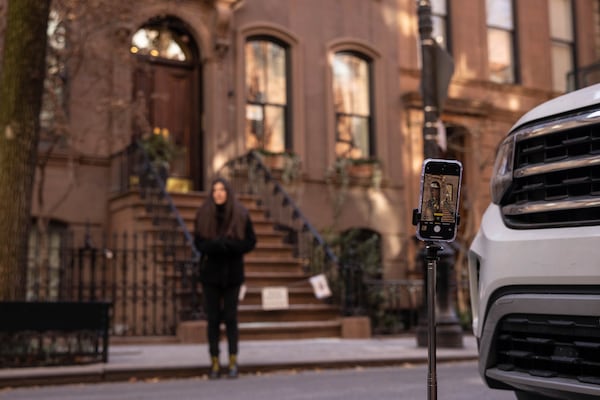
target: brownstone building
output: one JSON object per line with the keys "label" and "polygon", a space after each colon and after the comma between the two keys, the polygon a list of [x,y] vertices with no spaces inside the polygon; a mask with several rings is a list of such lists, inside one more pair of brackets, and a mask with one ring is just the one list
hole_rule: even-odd
{"label": "brownstone building", "polygon": [[[382,278],[389,281],[417,278],[412,211],[417,205],[423,156],[420,48],[416,0],[142,0],[135,2],[100,0],[81,2],[56,0],[50,22],[49,91],[42,116],[44,129],[39,158],[48,162],[36,181],[44,202],[34,201],[33,217],[51,220],[50,227],[58,226],[89,234],[97,244],[102,233],[141,230],[144,225],[136,219],[136,202],[118,190],[123,167],[115,160],[134,138],[159,133],[179,148],[170,170],[169,192],[189,215],[200,202],[210,180],[228,162],[254,149],[295,154],[301,165],[299,177],[283,184],[308,221],[320,232],[344,232],[354,227],[378,235]],[[445,156],[461,160],[465,168],[462,200],[462,222],[459,244],[463,251],[478,228],[480,217],[489,200],[488,185],[496,145],[514,123],[528,109],[567,90],[600,81],[600,0],[432,0],[433,37],[454,59],[454,71],[440,122],[440,137],[445,136]],[[350,174],[348,181],[338,173],[347,163],[376,165],[366,178]]]}

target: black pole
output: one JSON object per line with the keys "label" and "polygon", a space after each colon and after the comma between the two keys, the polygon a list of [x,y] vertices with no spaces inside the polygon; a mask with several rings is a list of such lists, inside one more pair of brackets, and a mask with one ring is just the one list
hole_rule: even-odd
{"label": "black pole", "polygon": [[417,0],[418,12],[420,42],[421,46],[422,66],[422,72],[421,85],[424,116],[423,132],[424,148],[424,158],[439,158],[440,154],[440,150],[437,141],[437,128],[436,123],[438,118],[439,112],[436,96],[435,46],[435,42],[431,35],[433,27],[431,16],[431,5],[429,0]]}
{"label": "black pole", "polygon": [[438,255],[438,250],[443,249],[434,242],[427,242],[426,247],[427,275],[427,297],[428,319],[428,375],[427,384],[428,400],[437,400],[437,385],[436,362],[436,316],[435,312],[436,304],[435,300],[436,284],[436,274]]}
{"label": "black pole", "polygon": [[[437,140],[437,123],[441,110],[441,103],[445,94],[440,93],[438,85],[438,69],[442,68],[438,63],[443,64],[445,60],[441,57],[437,61],[438,47],[432,36],[433,25],[431,17],[432,13],[430,0],[416,0],[419,24],[419,30],[422,59],[422,73],[421,84],[424,118],[423,128],[424,158],[440,158],[441,153]],[[462,328],[453,308],[451,279],[452,265],[454,258],[454,251],[450,245],[445,253],[443,261],[437,265],[439,272],[438,285],[437,306],[439,311],[437,335],[441,347],[459,348],[463,347]],[[424,315],[419,315],[416,333],[418,347],[426,347],[427,319]],[[422,307],[419,314],[425,313],[426,309]],[[445,80],[442,76],[439,80]],[[422,267],[426,267],[425,262]]]}

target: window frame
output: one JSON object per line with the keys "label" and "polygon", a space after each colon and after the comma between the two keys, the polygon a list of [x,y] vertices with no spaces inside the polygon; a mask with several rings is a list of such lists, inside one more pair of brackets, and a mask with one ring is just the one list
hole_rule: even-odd
{"label": "window frame", "polygon": [[[520,74],[518,52],[518,29],[517,24],[518,20],[517,15],[517,11],[514,0],[486,0],[486,19],[487,47],[488,55],[487,59],[488,67],[488,79],[493,82],[500,84],[517,84],[521,83]],[[510,46],[510,69],[511,79],[507,80],[494,79],[494,75],[490,67],[491,65],[491,49],[489,45],[491,31],[494,31],[509,34],[508,43]],[[490,15],[489,2],[495,1],[505,1],[509,4],[511,9],[510,16],[510,28],[494,24],[490,24]]]}
{"label": "window frame", "polygon": [[[251,149],[248,144],[246,127],[248,122],[247,113],[247,108],[249,105],[261,108],[263,119],[263,129],[267,107],[276,107],[283,110],[283,151],[293,151],[293,140],[291,110],[292,93],[291,58],[291,45],[285,41],[277,37],[267,34],[252,34],[245,37],[243,54],[244,54],[244,74],[243,83],[244,93],[243,97],[244,111],[244,139],[247,150]],[[267,101],[251,101],[248,99],[247,72],[248,74],[246,54],[246,45],[254,41],[259,41],[266,42],[277,45],[283,49],[285,56],[285,103],[282,105],[278,103],[271,103]],[[256,147],[256,149],[271,150],[265,147],[264,145]]]}
{"label": "window frame", "polygon": [[[374,59],[370,56],[360,51],[352,49],[338,49],[332,53],[334,61],[336,56],[341,54],[355,57],[366,63],[368,71],[367,75],[368,81],[368,101],[369,111],[367,117],[358,114],[343,112],[338,112],[335,108],[335,97],[334,93],[335,81],[335,74],[333,71],[333,62],[331,66],[331,75],[332,73],[331,87],[333,103],[332,107],[333,111],[334,135],[334,153],[336,158],[372,158],[376,156],[376,143],[374,118],[375,108],[374,99],[375,79],[374,72],[375,68],[374,63]],[[368,130],[367,136],[368,144],[368,149],[367,154],[357,157],[344,157],[337,154],[337,144],[343,141],[339,137],[340,135],[338,127],[338,122],[340,117],[346,117],[366,119]]]}
{"label": "window frame", "polygon": [[[559,92],[567,92],[572,84],[573,87],[579,87],[577,80],[578,78],[577,74],[573,74],[574,82],[569,82],[569,74],[577,69],[576,56],[576,35],[575,6],[573,0],[567,0],[569,4],[568,7],[570,12],[570,16],[571,40],[556,37],[553,35],[552,12],[552,8],[553,0],[548,1],[549,28],[550,44],[550,51],[552,70],[552,90]],[[560,47],[566,47],[569,51],[570,68],[563,72],[564,84],[564,88],[558,88],[557,86],[555,70],[556,66],[554,58],[554,49]]]}

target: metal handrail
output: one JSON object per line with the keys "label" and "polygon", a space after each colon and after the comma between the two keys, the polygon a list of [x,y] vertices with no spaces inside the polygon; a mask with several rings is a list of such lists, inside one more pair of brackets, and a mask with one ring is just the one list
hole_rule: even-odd
{"label": "metal handrail", "polygon": [[201,254],[195,245],[194,239],[177,208],[174,203],[172,198],[166,189],[166,182],[164,181],[155,165],[151,162],[148,154],[138,139],[134,143],[136,150],[138,150],[142,156],[143,164],[141,174],[150,173],[157,184],[155,189],[158,189],[160,196],[166,200],[169,209],[177,222],[177,226],[183,234],[188,245],[189,245],[192,252],[192,261],[200,261]]}
{"label": "metal handrail", "polygon": [[247,160],[249,166],[253,161],[257,169],[260,169],[264,174],[265,181],[273,183],[274,189],[274,194],[280,193],[283,199],[283,202],[292,209],[292,214],[294,218],[298,218],[302,221],[303,229],[309,231],[318,245],[323,247],[326,256],[335,264],[339,266],[340,263],[338,258],[329,245],[323,238],[300,209],[298,205],[285,189],[279,181],[273,177],[271,170],[264,164],[261,158],[256,151],[253,150],[242,156],[228,161],[220,170],[221,173],[225,168],[234,166],[236,164]]}
{"label": "metal handrail", "polygon": [[[257,197],[257,201],[269,216],[270,220],[274,222],[276,231],[284,233],[283,241],[293,245],[294,255],[303,261],[303,269],[310,275],[324,274],[328,280],[332,294],[328,302],[339,305],[342,315],[356,315],[357,309],[353,306],[355,293],[353,291],[354,285],[348,284],[354,280],[354,269],[348,268],[342,260],[333,251],[331,246],[310,222],[288,191],[292,186],[285,186],[263,161],[262,157],[254,151],[249,152],[228,162],[216,173],[229,179],[238,194],[249,194]],[[283,181],[287,170],[285,166],[281,172]]]}

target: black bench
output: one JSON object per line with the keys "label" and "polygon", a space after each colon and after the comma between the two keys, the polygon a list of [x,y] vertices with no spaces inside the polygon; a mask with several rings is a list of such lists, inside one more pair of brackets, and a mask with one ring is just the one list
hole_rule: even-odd
{"label": "black bench", "polygon": [[0,368],[81,364],[108,361],[108,346],[111,302],[69,302],[63,301],[43,302],[10,301],[0,303]]}

